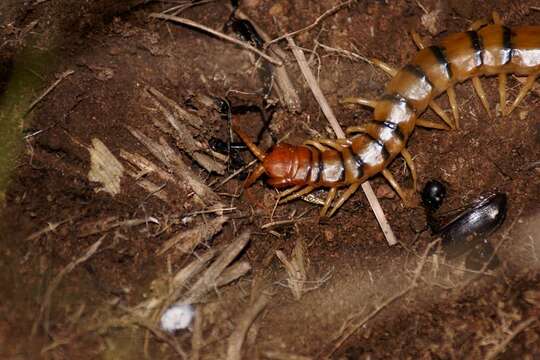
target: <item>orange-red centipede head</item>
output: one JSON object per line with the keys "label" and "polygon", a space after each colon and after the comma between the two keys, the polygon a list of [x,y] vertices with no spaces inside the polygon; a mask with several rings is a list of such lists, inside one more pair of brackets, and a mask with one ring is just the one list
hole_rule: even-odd
{"label": "orange-red centipede head", "polygon": [[285,188],[291,186],[305,184],[308,176],[310,167],[311,151],[307,148],[303,146],[296,146],[283,143],[275,145],[270,152],[266,154],[254,144],[242,130],[235,128],[234,130],[246,145],[261,162],[248,178],[243,187],[250,187],[258,178],[264,174],[268,176],[268,184],[277,188]]}

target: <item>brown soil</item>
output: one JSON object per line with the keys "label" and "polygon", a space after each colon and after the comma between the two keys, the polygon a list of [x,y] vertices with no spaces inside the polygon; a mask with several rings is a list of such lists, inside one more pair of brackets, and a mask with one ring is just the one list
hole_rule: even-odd
{"label": "brown soil", "polygon": [[[24,7],[13,1],[0,5],[0,46],[0,92],[8,85],[13,65],[28,46],[46,50],[53,60],[36,75],[44,78],[43,88],[35,90],[35,98],[65,70],[75,71],[38,104],[25,123],[24,135],[44,130],[26,140],[5,194],[0,259],[0,358],[31,359],[41,356],[54,359],[117,358],[173,358],[176,352],[165,343],[152,337],[147,345],[144,330],[129,331],[117,327],[87,332],[84,325],[106,317],[101,312],[114,304],[129,308],[149,295],[152,279],[167,272],[167,257],[154,254],[168,238],[191,227],[180,220],[200,208],[184,190],[167,203],[140,190],[133,178],[123,176],[120,195],[110,196],[89,180],[91,139],[98,138],[119,158],[120,149],[153,157],[128,131],[127,125],[157,139],[164,134],[152,124],[152,117],[160,116],[143,94],[146,86],[154,87],[186,108],[194,94],[228,97],[238,105],[257,102],[258,97],[233,93],[260,93],[263,84],[247,53],[238,47],[192,29],[150,19],[148,15],[172,6],[166,2],[104,0],[84,3],[66,0],[25,2]],[[332,355],[335,359],[424,358],[482,358],[501,345],[500,358],[540,358],[540,322],[533,322],[510,338],[521,323],[540,314],[540,188],[538,164],[540,153],[539,97],[532,93],[511,116],[488,118],[469,81],[457,87],[462,127],[459,131],[417,130],[409,143],[421,184],[432,178],[442,179],[450,189],[445,209],[459,208],[489,189],[507,192],[510,204],[505,225],[489,239],[497,245],[501,264],[492,274],[481,276],[430,263],[415,289],[394,301],[347,339]],[[389,248],[362,193],[355,194],[330,221],[319,221],[317,207],[301,201],[278,206],[273,214],[277,193],[260,182],[237,198],[224,195],[222,201],[236,208],[224,230],[213,239],[212,246],[229,243],[241,229],[253,229],[251,244],[241,256],[252,265],[252,272],[206,298],[199,308],[204,314],[202,359],[224,358],[229,334],[262,282],[275,296],[248,334],[243,349],[244,358],[277,358],[271,351],[316,358],[331,351],[348,320],[354,324],[409,284],[418,258],[431,240],[423,208],[404,208],[394,194],[380,202],[401,244]],[[315,50],[313,70],[318,71],[320,85],[344,128],[365,121],[372,113],[367,109],[350,109],[339,105],[340,98],[357,95],[375,99],[389,78],[374,67],[315,47],[315,42],[377,58],[396,66],[405,65],[417,50],[407,32],[414,30],[431,43],[450,33],[465,30],[475,19],[486,18],[496,9],[506,25],[540,24],[540,11],[534,10],[535,1],[421,1],[427,11],[440,10],[433,35],[422,23],[424,12],[415,1],[358,1],[323,20],[320,25],[294,38],[301,47]],[[308,25],[339,1],[290,1],[244,0],[240,8],[273,37]],[[324,137],[334,136],[294,63],[286,66],[300,92],[302,111],[295,115],[278,106],[269,125],[274,138],[297,144],[317,133]],[[289,256],[299,238],[306,245],[308,287],[314,288],[296,300],[285,286],[287,276],[280,261],[273,254],[279,249]],[[53,294],[49,329],[29,335],[52,278],[102,236],[106,236],[102,250],[68,274]],[[218,1],[188,9],[180,15],[216,29],[222,29],[231,11]],[[123,220],[153,216],[162,224],[119,228],[86,237],[82,230],[113,215]],[[214,114],[208,115],[197,139],[204,142],[215,136],[227,140],[227,123]],[[484,79],[483,83],[493,109],[498,102],[497,79]],[[411,184],[402,160],[396,160],[390,167],[400,183]],[[300,221],[261,231],[261,225],[307,212]],[[261,124],[257,114],[244,114],[238,119],[255,134]],[[218,192],[239,195],[243,182],[235,177]],[[80,337],[39,356],[44,347],[80,331]],[[182,268],[194,255],[171,254],[172,270]],[[191,351],[191,332],[183,332],[174,337],[187,354]],[[185,155],[184,160],[208,183],[220,176],[207,174]],[[378,175],[370,182],[382,192],[386,187],[384,179]],[[58,226],[29,241],[28,236],[59,222]],[[509,80],[510,96],[515,96],[519,88],[516,79]],[[439,120],[430,111],[424,117]],[[205,109],[189,109],[204,115]],[[445,95],[440,103],[448,109]],[[36,19],[31,31],[23,32]],[[245,162],[253,159],[244,151]]]}

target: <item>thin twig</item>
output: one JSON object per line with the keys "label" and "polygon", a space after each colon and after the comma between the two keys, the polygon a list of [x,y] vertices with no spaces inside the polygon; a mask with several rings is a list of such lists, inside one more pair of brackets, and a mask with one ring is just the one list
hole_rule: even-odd
{"label": "thin twig", "polygon": [[[280,66],[272,69],[276,85],[276,90],[281,101],[286,105],[290,112],[300,112],[302,107],[301,101],[298,95],[298,92],[292,82],[285,66]],[[240,9],[235,9],[235,16],[239,18],[250,22],[263,40],[264,40],[265,44],[271,41],[270,37],[263,29],[258,26],[258,24]],[[287,59],[287,53],[280,48],[278,44],[274,44],[264,48],[271,54],[275,54],[279,59]],[[228,8],[232,11],[234,9],[231,4],[228,4]]]}
{"label": "thin twig", "polygon": [[352,327],[342,335],[332,349],[322,358],[328,358],[337,350],[342,346],[345,341],[369,321],[379,314],[382,310],[410,292],[418,286],[418,280],[419,280],[427,259],[428,255],[434,245],[439,243],[437,242],[432,242],[427,247],[423,254],[422,258],[419,262],[415,271],[414,276],[410,283],[407,287],[390,297],[381,304],[379,305],[361,321]]}
{"label": "thin twig", "polygon": [[242,359],[241,350],[247,332],[256,318],[266,307],[271,299],[270,295],[262,293],[255,302],[246,312],[242,314],[234,331],[229,338],[227,354],[227,360],[238,360]]}
{"label": "thin twig", "polygon": [[535,317],[531,317],[523,321],[516,325],[513,331],[507,335],[505,339],[495,347],[489,351],[486,355],[484,359],[489,360],[495,359],[498,355],[504,352],[509,343],[520,333],[526,329],[539,319]]}
{"label": "thin twig", "polygon": [[291,37],[303,32],[308,31],[315,27],[323,20],[328,16],[332,15],[346,6],[350,5],[350,4],[356,0],[349,0],[337,5],[326,11],[322,14],[311,24],[303,28],[286,34],[278,37],[268,42],[265,46],[266,47],[272,44]]}
{"label": "thin twig", "polygon": [[106,236],[104,235],[87,249],[83,255],[77,259],[71,262],[61,270],[49,285],[45,293],[39,312],[32,329],[32,335],[36,334],[39,325],[43,320],[43,326],[46,333],[49,331],[49,317],[52,298],[52,294],[58,287],[63,278],[72,271],[80,264],[86,261],[96,253]]}
{"label": "thin twig", "polygon": [[66,78],[71,75],[76,71],[73,70],[68,70],[63,73],[60,76],[54,83],[50,86],[35,100],[30,105],[23,115],[23,117],[26,117],[37,104],[41,101],[51,92]]}
{"label": "thin twig", "polygon": [[236,44],[257,54],[266,60],[275,65],[279,66],[283,65],[282,61],[269,56],[247,43],[212,29],[193,21],[189,19],[178,17],[176,16],[158,13],[151,13],[150,17],[159,19],[168,20],[186,25],[209,33],[213,35]]}
{"label": "thin twig", "polygon": [[[256,159],[246,165],[236,171],[224,179],[215,186],[214,189],[217,189],[238,175],[252,166],[260,160]],[[211,188],[214,184],[215,183],[210,183],[209,185]]]}
{"label": "thin twig", "polygon": [[[341,128],[334,114],[322,92],[316,80],[307,63],[306,59],[302,50],[295,45],[293,38],[287,37],[288,42],[304,76],[308,84],[333,130],[338,138],[345,138],[345,134]],[[386,218],[378,200],[368,180],[361,185],[366,196],[389,245],[391,246],[397,244],[397,240]]]}

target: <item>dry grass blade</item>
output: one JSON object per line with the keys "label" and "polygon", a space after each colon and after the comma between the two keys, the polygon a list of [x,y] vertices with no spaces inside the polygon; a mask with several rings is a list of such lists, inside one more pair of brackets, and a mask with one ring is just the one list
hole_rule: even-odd
{"label": "dry grass blade", "polygon": [[287,278],[288,285],[292,292],[295,299],[299,301],[304,291],[304,285],[307,279],[306,268],[306,261],[304,255],[304,247],[301,238],[298,238],[290,260],[288,260],[283,252],[279,250],[276,250],[276,255],[283,264],[288,275],[288,280]]}
{"label": "dry grass blade", "polygon": [[52,297],[53,292],[55,291],[64,277],[70,273],[80,264],[86,261],[96,253],[106,236],[104,235],[87,249],[83,255],[70,263],[62,269],[50,283],[46,291],[38,314],[32,329],[32,335],[35,335],[41,322],[43,322],[43,326],[45,333],[49,334],[49,320]]}
{"label": "dry grass blade", "polygon": [[156,255],[162,255],[173,248],[184,253],[191,253],[198,245],[211,239],[215,235],[222,230],[224,223],[228,221],[228,218],[224,216],[220,216],[209,221],[200,223],[192,229],[180,232],[165,242],[157,252]]}
{"label": "dry grass blade", "polygon": [[59,76],[59,78],[40,95],[37,99],[33,101],[23,115],[24,118],[28,113],[32,111],[35,106],[40,102],[51,92],[65,79],[76,71],[72,70],[67,70]]}
{"label": "dry grass blade", "polygon": [[151,223],[155,224],[159,224],[158,220],[153,217],[143,218],[124,220],[118,221],[116,216],[109,217],[83,224],[79,230],[78,236],[80,238],[98,234],[120,227],[131,227],[138,226]]}
{"label": "dry grass blade", "polygon": [[225,248],[218,258],[214,262],[201,276],[182,300],[177,303],[184,304],[192,304],[199,301],[205,294],[215,288],[217,279],[229,265],[238,255],[244,248],[250,240],[250,231],[244,231],[229,245]]}
{"label": "dry grass blade", "polygon": [[124,173],[124,168],[121,164],[107,147],[99,138],[92,138],[92,147],[87,148],[90,154],[90,159],[91,167],[88,174],[88,179],[93,182],[97,182],[103,185],[96,191],[104,191],[113,196],[119,194],[121,189],[121,179]]}
{"label": "dry grass blade", "polygon": [[535,317],[531,317],[517,324],[514,328],[507,336],[504,340],[492,349],[487,353],[484,359],[489,360],[495,359],[499,354],[503,353],[510,342],[520,333],[529,327],[533,324],[539,320]]}
{"label": "dry grass blade", "polygon": [[[225,171],[225,165],[217,161],[211,156],[207,155],[201,151],[209,151],[209,149],[196,140],[187,125],[178,119],[184,120],[192,116],[190,122],[194,123],[196,118],[202,125],[202,120],[187,112],[172,100],[163,95],[156,88],[147,88],[148,93],[152,95],[150,98],[163,115],[169,124],[175,131],[171,135],[175,138],[177,145],[199,164],[209,172],[214,172],[218,174],[223,175]],[[157,123],[158,127],[166,132],[169,132],[166,125],[162,123]],[[169,107],[173,109],[172,111],[161,104],[161,102],[166,103]],[[198,123],[196,128],[200,129],[200,124]]]}
{"label": "dry grass blade", "polygon": [[286,34],[278,37],[271,41],[266,44],[268,46],[272,44],[287,38],[291,38],[296,35],[303,32],[308,31],[315,27],[323,20],[327,17],[332,15],[338,11],[354,2],[356,0],[349,0],[337,5],[326,11],[317,18],[314,22],[307,26],[303,28]]}
{"label": "dry grass blade", "polygon": [[172,21],[198,29],[228,41],[234,43],[251,51],[257,54],[266,60],[275,65],[279,66],[283,65],[282,61],[273,58],[262,52],[256,48],[247,43],[212,29],[188,19],[175,16],[157,13],[152,13],[149,17]]}
{"label": "dry grass blade", "polygon": [[176,102],[169,98],[153,87],[147,87],[146,91],[162,102],[167,104],[168,106],[172,108],[176,116],[190,125],[198,129],[200,129],[203,124],[203,120],[198,116],[187,111],[178,105]]}
{"label": "dry grass blade", "polygon": [[137,130],[128,127],[128,129],[134,137],[138,140],[158,159],[165,165],[174,171],[177,176],[183,179],[204,204],[219,206],[222,206],[219,196],[209,187],[203,183],[201,179],[186,165],[178,154],[163,140],[158,144]]}
{"label": "dry grass blade", "polygon": [[230,283],[245,275],[251,270],[251,266],[249,262],[245,261],[239,261],[226,268],[223,272],[216,280],[216,286],[221,287]]}
{"label": "dry grass blade", "polygon": [[336,343],[327,354],[321,357],[328,360],[332,354],[342,346],[346,340],[361,328],[369,321],[378,315],[383,310],[410,292],[418,286],[418,281],[420,278],[430,252],[432,248],[438,244],[438,242],[432,242],[427,247],[424,252],[422,257],[419,261],[414,273],[413,279],[411,281],[408,286],[388,298],[380,304],[377,305],[375,309],[366,316],[359,322],[346,330],[341,334]]}
{"label": "dry grass blade", "polygon": [[[287,37],[290,47],[308,84],[333,130],[338,138],[345,138],[345,134],[341,128],[334,114],[322,92],[313,74],[310,69],[306,59],[302,50],[296,46],[292,38]],[[397,244],[397,240],[386,218],[378,200],[368,180],[361,185],[387,241],[390,246]]]}
{"label": "dry grass blade", "polygon": [[268,351],[263,351],[263,355],[267,358],[273,360],[312,360],[313,358],[311,357],[294,354],[286,353],[278,351],[270,350]]}
{"label": "dry grass blade", "polygon": [[228,339],[227,360],[242,360],[241,351],[245,337],[250,327],[257,317],[266,307],[271,299],[270,295],[263,293],[261,293],[258,298],[252,306],[248,308],[246,312],[242,314],[238,321],[235,329]]}
{"label": "dry grass blade", "polygon": [[27,241],[31,241],[39,239],[42,236],[50,232],[54,232],[59,226],[68,222],[72,220],[73,219],[69,218],[55,223],[48,223],[46,227],[33,233],[26,238]]}
{"label": "dry grass blade", "polygon": [[[290,112],[300,112],[302,107],[298,92],[294,86],[289,76],[285,66],[273,67],[272,70],[276,86],[276,91],[282,103],[287,107]],[[249,21],[254,27],[262,39],[268,44],[271,40],[270,36],[240,9],[236,9],[235,16],[241,19]],[[287,55],[276,43],[268,47],[269,53],[274,53],[278,58],[287,59]],[[232,6],[228,3],[228,8],[232,10]]]}

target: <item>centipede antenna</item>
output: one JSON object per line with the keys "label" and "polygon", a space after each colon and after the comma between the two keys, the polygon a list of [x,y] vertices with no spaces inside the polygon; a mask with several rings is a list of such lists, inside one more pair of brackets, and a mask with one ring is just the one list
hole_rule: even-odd
{"label": "centipede antenna", "polygon": [[250,150],[260,161],[264,160],[266,156],[264,152],[255,145],[249,138],[249,137],[244,131],[237,127],[233,127],[234,132],[238,135],[245,144]]}
{"label": "centipede antenna", "polygon": [[366,106],[373,108],[375,108],[378,102],[377,100],[370,100],[365,98],[359,97],[349,97],[342,99],[339,104],[358,104]]}
{"label": "centipede antenna", "polygon": [[262,164],[259,164],[256,168],[250,175],[246,180],[244,184],[244,188],[247,188],[251,186],[258,178],[264,174],[265,170]]}

